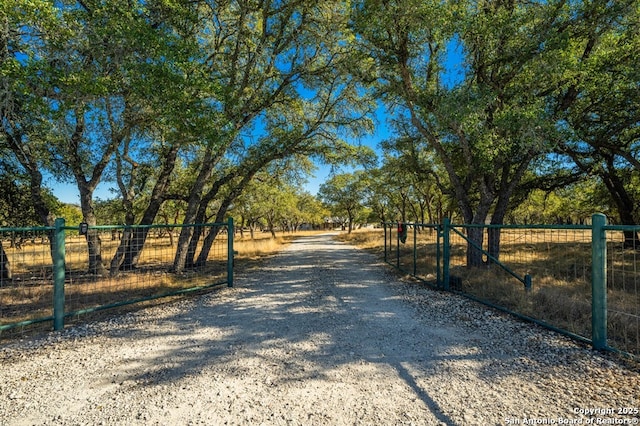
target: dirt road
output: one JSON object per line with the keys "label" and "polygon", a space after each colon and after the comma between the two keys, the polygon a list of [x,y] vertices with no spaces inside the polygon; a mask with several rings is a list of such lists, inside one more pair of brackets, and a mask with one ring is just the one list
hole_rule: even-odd
{"label": "dirt road", "polygon": [[[261,425],[439,425],[580,424],[606,424],[636,424],[639,417],[640,375],[613,360],[554,334],[496,313],[465,299],[399,281],[367,253],[324,236],[301,238],[260,268],[237,275],[234,288],[79,327],[41,339],[20,342],[0,348],[0,425]],[[597,418],[618,423],[596,423]]]}

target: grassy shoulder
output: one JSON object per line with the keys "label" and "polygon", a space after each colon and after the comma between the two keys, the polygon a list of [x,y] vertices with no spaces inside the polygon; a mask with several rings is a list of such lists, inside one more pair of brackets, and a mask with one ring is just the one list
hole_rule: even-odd
{"label": "grassy shoulder", "polygon": [[275,239],[270,233],[266,232],[254,233],[253,239],[247,231],[243,236],[237,234],[234,239],[234,249],[236,253],[235,257],[237,270],[245,266],[261,262],[270,257],[278,253],[293,241],[298,238],[306,236],[319,235],[328,231],[299,231],[297,232],[277,233]]}
{"label": "grassy shoulder", "polygon": [[384,253],[384,233],[383,229],[360,229],[354,230],[350,233],[342,232],[335,237],[340,241],[348,243],[358,247],[364,249],[383,255]]}

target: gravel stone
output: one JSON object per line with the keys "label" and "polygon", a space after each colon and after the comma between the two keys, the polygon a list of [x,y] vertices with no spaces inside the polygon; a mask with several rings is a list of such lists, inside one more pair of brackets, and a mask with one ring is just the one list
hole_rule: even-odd
{"label": "gravel stone", "polygon": [[562,336],[512,318],[453,294],[434,291],[412,282],[400,280],[370,254],[324,235],[300,238],[259,268],[236,275],[236,287],[66,329],[40,337],[10,343],[0,348],[0,425],[473,425],[542,424],[637,424],[640,393],[640,374],[636,366],[608,354],[601,354]]}

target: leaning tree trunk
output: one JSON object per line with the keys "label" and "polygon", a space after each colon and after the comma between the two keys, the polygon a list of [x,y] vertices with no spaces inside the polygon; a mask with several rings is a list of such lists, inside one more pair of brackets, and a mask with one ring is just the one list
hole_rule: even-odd
{"label": "leaning tree trunk", "polygon": [[[124,255],[123,259],[112,260],[112,271],[114,266],[114,261],[120,270],[129,270],[134,269],[137,265],[148,235],[150,229],[145,225],[150,225],[154,223],[156,217],[162,206],[166,192],[169,187],[171,174],[175,167],[179,146],[172,146],[164,159],[161,171],[159,174],[153,189],[150,200],[139,224],[144,227],[133,229],[129,239],[123,239],[121,243],[123,247],[121,251]],[[172,233],[170,233],[171,239],[173,239]]]}
{"label": "leaning tree trunk", "polygon": [[[29,187],[31,203],[42,225],[46,227],[54,227],[54,218],[44,198],[42,188],[43,176],[37,158],[31,150],[24,148],[25,144],[23,140],[25,136],[24,133],[15,129],[12,131],[3,126],[1,131],[5,140],[15,156],[29,176]],[[48,232],[50,254],[53,262],[55,245],[53,237],[53,231]],[[9,120],[5,123],[10,126]]]}
{"label": "leaning tree trunk", "polygon": [[[221,229],[221,226],[214,226],[208,233],[203,242],[203,245],[195,265],[201,266],[205,264],[215,240]],[[219,208],[215,219],[215,223],[222,223],[230,205],[244,187],[244,185],[240,188],[236,188],[236,190],[225,199]],[[227,229],[228,238],[233,238],[233,229]]]}
{"label": "leaning tree trunk", "polygon": [[[196,260],[197,247],[200,240],[205,233],[205,228],[201,225],[195,226],[189,243],[185,265],[187,267],[199,267],[205,265],[210,250],[218,231],[210,231],[205,237],[199,254]],[[207,222],[207,217],[206,213],[210,203],[217,195],[221,187],[230,180],[233,174],[230,174],[215,182],[207,193],[202,197],[195,220],[196,224],[203,224]],[[240,193],[237,189],[232,191],[222,203],[216,216],[215,222],[217,223],[220,216],[225,214],[231,201]],[[246,183],[251,179],[252,173],[242,180]],[[210,238],[212,232],[214,237]]]}
{"label": "leaning tree trunk", "polygon": [[193,268],[201,265],[197,265],[195,259],[198,244],[201,239],[204,232],[204,220],[197,220],[197,223],[192,225],[193,229],[191,233],[191,237],[186,254],[185,267],[188,268]]}
{"label": "leaning tree trunk", "polygon": [[[615,168],[612,155],[605,158],[606,168],[601,174],[602,179],[616,205],[619,217],[622,225],[635,225],[634,210],[635,205],[624,184],[623,180],[619,177],[617,168]],[[632,230],[623,230],[624,238],[623,248],[640,248],[640,241],[637,232]]]}
{"label": "leaning tree trunk", "polygon": [[127,256],[128,248],[132,245],[132,241],[134,237],[135,231],[131,229],[125,229],[122,234],[119,245],[114,256],[111,261],[110,266],[109,272],[111,276],[115,276],[119,270],[133,269],[132,263],[128,263],[125,267],[124,260]]}
{"label": "leaning tree trunk", "polygon": [[[216,162],[214,156],[212,149],[208,148],[202,160],[202,166],[194,183],[191,187],[183,222],[185,224],[192,224],[196,223],[199,210],[202,204],[204,188],[210,177]],[[183,226],[181,230],[178,240],[172,269],[174,273],[181,273],[185,268],[190,257],[190,252],[192,249],[192,244],[194,233],[194,229],[189,226]],[[193,259],[193,254],[190,258]]]}
{"label": "leaning tree trunk", "polygon": [[[221,229],[221,226],[217,225],[213,225],[209,231],[203,241],[203,246],[194,264],[194,266],[200,267],[205,265],[211,249],[215,240]],[[234,230],[230,229],[228,231],[228,238],[233,238],[232,231]]]}

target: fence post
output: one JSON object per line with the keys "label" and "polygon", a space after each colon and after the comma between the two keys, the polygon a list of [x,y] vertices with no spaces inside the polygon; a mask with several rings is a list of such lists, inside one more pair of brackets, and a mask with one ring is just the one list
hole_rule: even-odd
{"label": "fence post", "polygon": [[442,258],[441,253],[441,245],[442,229],[442,225],[438,224],[436,228],[436,283],[437,287],[442,287],[441,261]]}
{"label": "fence post", "polygon": [[402,222],[398,222],[396,226],[396,268],[400,270],[400,239],[399,224]]}
{"label": "fence post", "polygon": [[450,290],[449,280],[450,270],[449,272],[450,266],[450,218],[444,218],[442,227],[443,233],[443,286],[445,290]]}
{"label": "fence post", "polygon": [[594,349],[604,349],[607,345],[607,296],[606,292],[607,282],[607,257],[606,232],[604,228],[606,224],[606,216],[600,213],[592,215],[592,344]]}
{"label": "fence post", "polygon": [[413,275],[417,277],[417,223],[414,222],[413,237]]}
{"label": "fence post", "polygon": [[60,330],[64,328],[65,302],[64,284],[65,280],[65,222],[64,218],[57,218],[54,225],[55,229],[54,231],[53,266],[54,287],[53,296],[53,306],[54,330]]}
{"label": "fence post", "polygon": [[387,223],[385,222],[383,222],[384,236],[384,261],[386,262],[388,261],[387,250]]}
{"label": "fence post", "polygon": [[227,279],[228,287],[233,287],[233,278],[234,250],[234,229],[233,218],[229,216],[228,221],[227,229],[228,241],[228,249],[227,270],[228,277]]}

